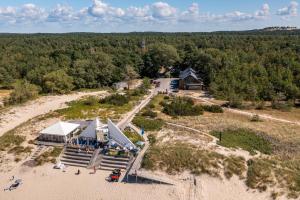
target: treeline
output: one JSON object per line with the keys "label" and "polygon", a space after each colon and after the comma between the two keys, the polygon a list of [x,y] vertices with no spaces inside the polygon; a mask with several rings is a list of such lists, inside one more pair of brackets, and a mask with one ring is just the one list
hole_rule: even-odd
{"label": "treeline", "polygon": [[167,67],[173,67],[172,75],[176,76],[179,71],[187,67],[193,67],[203,79],[206,86],[216,97],[232,101],[247,100],[255,101],[268,100],[276,101],[287,100],[295,101],[300,95],[300,31],[284,32],[276,32],[268,33],[251,31],[253,32],[199,33],[142,33],[120,34],[99,34],[85,33],[63,34],[36,34],[32,35],[18,34],[0,34],[0,88],[11,88],[19,80],[25,81],[38,87],[38,91],[44,93],[65,93],[75,89],[86,88],[97,88],[105,86],[110,86],[117,81],[130,79],[137,76],[154,78],[158,76],[162,66]]}

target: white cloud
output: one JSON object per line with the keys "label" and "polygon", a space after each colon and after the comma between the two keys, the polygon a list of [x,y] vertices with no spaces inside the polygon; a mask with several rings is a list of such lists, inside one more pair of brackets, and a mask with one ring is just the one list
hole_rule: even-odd
{"label": "white cloud", "polygon": [[263,4],[262,8],[259,10],[255,12],[254,16],[257,18],[264,18],[270,15],[270,6],[267,4]]}
{"label": "white cloud", "polygon": [[[48,10],[39,7],[34,4],[27,4],[17,7],[0,7],[0,24],[11,23],[25,24],[32,23],[52,23],[51,26],[58,25],[75,25],[88,24],[92,27],[99,27],[98,24],[107,24],[107,27],[117,27],[122,25],[130,27],[160,27],[162,22],[167,25],[179,23],[181,25],[192,23],[196,25],[202,23],[208,23],[218,26],[224,22],[233,22],[237,24],[243,21],[249,21],[266,20],[271,18],[271,10],[269,4],[263,4],[260,9],[252,12],[245,12],[238,10],[232,12],[217,14],[202,11],[197,3],[192,3],[189,7],[184,10],[180,10],[165,2],[160,1],[150,4],[145,5],[140,7],[130,6],[126,8],[116,7],[109,4],[104,0],[89,0],[90,4],[80,9],[76,10],[68,5],[63,5],[59,4],[53,8]],[[275,14],[286,18],[297,15],[298,2],[292,1],[289,5],[278,10]]]}
{"label": "white cloud", "polygon": [[188,10],[182,12],[180,16],[179,21],[184,21],[182,22],[191,21],[196,21],[200,19],[201,18],[199,10],[199,5],[197,3],[193,3],[188,9]]}
{"label": "white cloud", "polygon": [[162,19],[162,20],[170,18],[174,18],[176,14],[177,11],[176,8],[173,7],[166,3],[162,2],[155,2],[157,3],[153,3],[151,7],[152,15],[154,18],[158,19]]}
{"label": "white cloud", "polygon": [[46,18],[47,16],[47,14],[44,9],[39,7],[34,4],[24,4],[21,8],[17,15],[17,21],[22,22],[29,22],[40,21]]}
{"label": "white cloud", "polygon": [[74,20],[78,20],[79,18],[74,12],[72,7],[70,6],[58,4],[54,9],[50,11],[47,21],[52,22],[69,22]]}
{"label": "white cloud", "polygon": [[280,16],[283,16],[284,18],[287,17],[293,17],[297,16],[298,12],[298,3],[295,1],[291,1],[289,5],[282,8],[278,9],[276,14]]}
{"label": "white cloud", "polygon": [[16,13],[16,8],[12,7],[9,6],[9,7],[0,8],[0,16],[14,16]]}
{"label": "white cloud", "polygon": [[125,15],[125,11],[121,8],[117,8],[110,6],[102,1],[100,0],[93,0],[93,5],[88,8],[88,13],[94,17],[99,18],[103,18],[101,19],[116,17],[121,17]]}

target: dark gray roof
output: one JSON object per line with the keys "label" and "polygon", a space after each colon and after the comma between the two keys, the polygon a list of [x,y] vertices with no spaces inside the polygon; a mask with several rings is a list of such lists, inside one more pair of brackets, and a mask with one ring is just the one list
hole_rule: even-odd
{"label": "dark gray roof", "polygon": [[193,70],[193,69],[189,67],[190,68],[185,69],[185,70],[180,72],[180,76],[179,77],[180,79],[184,79],[189,76],[191,76],[196,79],[199,80],[202,80],[200,79],[199,79],[197,75],[196,74],[195,70]]}

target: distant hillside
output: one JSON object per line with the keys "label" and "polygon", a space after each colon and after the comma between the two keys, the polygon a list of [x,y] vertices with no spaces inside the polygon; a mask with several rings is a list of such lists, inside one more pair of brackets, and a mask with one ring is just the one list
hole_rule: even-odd
{"label": "distant hillside", "polygon": [[292,27],[288,26],[284,27],[280,26],[282,27],[274,26],[276,27],[267,27],[263,29],[260,30],[265,31],[290,31],[297,30],[297,27]]}

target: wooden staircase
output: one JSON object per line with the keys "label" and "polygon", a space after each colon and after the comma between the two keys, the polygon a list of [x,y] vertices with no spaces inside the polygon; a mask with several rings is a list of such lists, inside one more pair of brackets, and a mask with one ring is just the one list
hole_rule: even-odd
{"label": "wooden staircase", "polygon": [[66,165],[69,166],[85,167],[86,168],[89,164],[92,158],[93,154],[93,151],[87,152],[83,149],[76,147],[66,146],[68,147],[65,147],[64,151],[60,159],[61,162]]}
{"label": "wooden staircase", "polygon": [[99,169],[103,170],[107,170],[112,171],[110,170],[117,169],[126,170],[130,162],[130,157],[117,157],[113,156],[103,155],[101,159],[101,160],[100,164]]}

